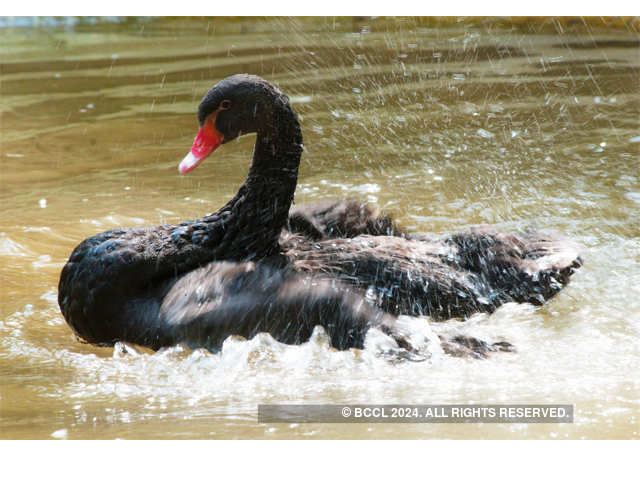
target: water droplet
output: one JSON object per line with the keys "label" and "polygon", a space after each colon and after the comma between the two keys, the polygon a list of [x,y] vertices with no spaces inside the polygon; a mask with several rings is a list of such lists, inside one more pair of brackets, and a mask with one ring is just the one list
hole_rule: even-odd
{"label": "water droplet", "polygon": [[304,96],[294,96],[289,98],[290,102],[293,103],[310,103],[312,100],[312,96],[306,95]]}
{"label": "water droplet", "polygon": [[61,430],[54,431],[51,435],[51,437],[58,439],[67,439],[68,437],[68,430],[66,429],[59,429]]}
{"label": "water droplet", "polygon": [[477,134],[482,137],[485,138],[492,138],[496,135],[494,134],[481,128],[477,130]]}

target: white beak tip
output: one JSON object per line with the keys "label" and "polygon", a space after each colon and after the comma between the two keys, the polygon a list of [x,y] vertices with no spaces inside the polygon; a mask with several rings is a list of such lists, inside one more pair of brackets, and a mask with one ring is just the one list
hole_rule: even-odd
{"label": "white beak tip", "polygon": [[194,169],[203,159],[199,159],[191,152],[189,152],[180,163],[178,167],[179,172],[182,176]]}

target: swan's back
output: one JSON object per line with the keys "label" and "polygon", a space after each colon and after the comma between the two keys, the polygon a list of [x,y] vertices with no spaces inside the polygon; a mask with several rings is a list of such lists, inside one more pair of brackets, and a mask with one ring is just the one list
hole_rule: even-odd
{"label": "swan's back", "polygon": [[292,207],[289,212],[289,217],[286,227],[289,232],[302,235],[312,240],[319,240],[329,238],[352,238],[363,234],[373,235],[404,236],[403,232],[397,226],[390,215],[381,213],[379,209],[373,205],[351,198],[339,200],[328,200]]}

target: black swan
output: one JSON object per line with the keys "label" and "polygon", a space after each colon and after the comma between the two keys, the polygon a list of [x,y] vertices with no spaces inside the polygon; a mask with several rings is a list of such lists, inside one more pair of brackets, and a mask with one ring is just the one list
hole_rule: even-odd
{"label": "black swan", "polygon": [[[575,248],[568,242],[532,234],[521,238],[482,226],[438,240],[427,236],[411,238],[371,207],[355,201],[327,202],[291,210],[303,146],[300,125],[287,97],[268,82],[256,76],[235,75],[219,82],[206,95],[197,109],[200,128],[190,152],[179,165],[180,174],[192,170],[218,146],[246,133],[257,133],[253,160],[247,179],[233,199],[215,213],[177,225],[115,229],[88,238],[75,248],[61,273],[58,300],[65,319],[77,335],[89,343],[110,345],[117,341],[127,341],[155,349],[179,343],[216,350],[229,335],[251,336],[266,331],[279,341],[298,344],[308,340],[316,324],[326,328],[331,345],[339,349],[362,347],[366,330],[377,326],[409,350],[411,346],[397,325],[397,314],[425,314],[437,319],[491,311],[506,301],[541,303],[558,292],[582,263]],[[476,340],[460,337],[452,341],[472,350],[508,349],[508,345],[478,345]]]}

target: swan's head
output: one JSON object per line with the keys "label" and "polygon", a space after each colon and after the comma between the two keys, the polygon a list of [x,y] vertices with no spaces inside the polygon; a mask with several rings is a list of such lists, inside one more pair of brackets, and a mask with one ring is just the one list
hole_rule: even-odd
{"label": "swan's head", "polygon": [[269,126],[273,121],[274,106],[282,102],[287,102],[287,98],[272,85],[260,77],[244,74],[239,74],[224,79],[212,87],[200,103],[198,110],[198,118],[200,127],[189,154],[183,159],[179,166],[179,173],[185,174],[192,170],[198,165],[220,145],[234,139],[243,134],[254,133]]}

